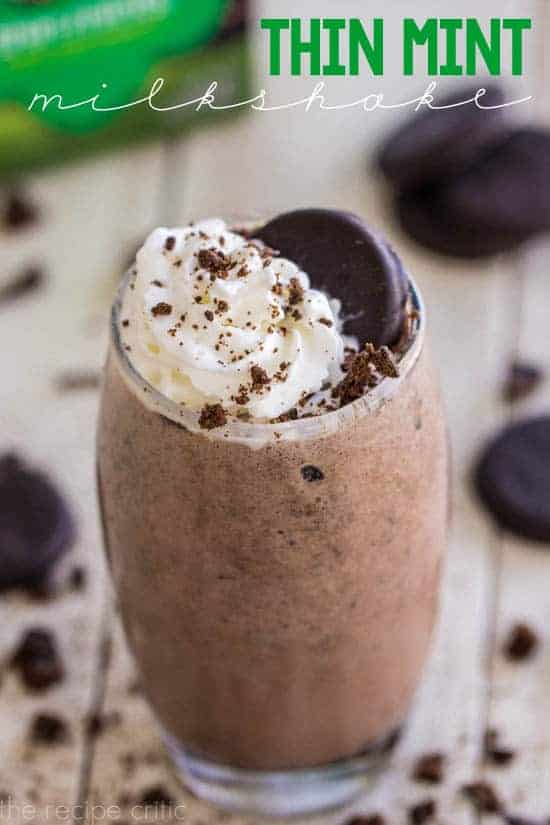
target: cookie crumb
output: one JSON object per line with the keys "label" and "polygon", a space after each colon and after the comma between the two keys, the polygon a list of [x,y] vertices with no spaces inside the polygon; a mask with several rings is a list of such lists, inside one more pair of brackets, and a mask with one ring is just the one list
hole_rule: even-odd
{"label": "cookie crumb", "polygon": [[227,416],[222,404],[216,404],[212,405],[206,404],[200,413],[199,422],[199,426],[203,429],[210,430],[224,426],[227,422]]}
{"label": "cookie crumb", "polygon": [[70,585],[72,589],[79,592],[85,589],[86,585],[87,577],[86,569],[81,566],[75,566],[72,570],[70,574],[69,579]]}
{"label": "cookie crumb", "polygon": [[438,784],[442,782],[444,777],[444,770],[446,758],[441,752],[434,752],[423,756],[418,759],[413,769],[412,777],[415,781],[433,784]]}
{"label": "cookie crumb", "polygon": [[200,267],[219,277],[226,278],[227,276],[227,270],[231,267],[231,263],[228,257],[222,252],[211,249],[209,250],[201,250],[198,252],[197,259]]}
{"label": "cookie crumb", "polygon": [[48,629],[36,627],[27,631],[22,638],[11,660],[11,667],[18,672],[23,683],[31,691],[42,691],[63,681],[65,675],[64,668],[57,649],[57,645],[53,633]]}
{"label": "cookie crumb", "polygon": [[534,364],[523,361],[515,361],[510,364],[502,389],[502,395],[505,402],[512,404],[524,399],[530,395],[539,387],[543,380],[544,374],[541,368]]}
{"label": "cookie crumb", "polygon": [[434,817],[437,810],[436,802],[432,799],[426,799],[411,807],[408,812],[408,818],[411,825],[421,825]]}
{"label": "cookie crumb", "polygon": [[295,306],[303,301],[304,293],[304,289],[301,283],[297,278],[294,277],[290,279],[289,294],[289,302],[290,306]]}
{"label": "cookie crumb", "polygon": [[165,302],[160,302],[151,308],[151,312],[154,317],[161,316],[166,316],[171,314],[173,310],[173,306]]}
{"label": "cookie crumb", "polygon": [[39,211],[32,201],[22,193],[16,190],[12,190],[8,195],[2,216],[2,223],[5,229],[9,231],[15,232],[37,223],[39,218]]}
{"label": "cookie crumb", "polygon": [[257,392],[261,391],[264,387],[271,383],[271,380],[268,375],[265,369],[257,365],[253,365],[250,370],[252,379],[252,391]]}
{"label": "cookie crumb", "polygon": [[461,790],[463,795],[471,802],[478,814],[499,814],[502,810],[502,805],[495,791],[491,785],[485,782],[480,781],[478,782],[470,783],[463,786]]}
{"label": "cookie crumb", "polygon": [[168,236],[165,241],[164,246],[165,250],[167,251],[171,251],[174,249],[176,242],[176,238],[173,236]]}
{"label": "cookie crumb", "polygon": [[157,785],[145,790],[140,798],[141,804],[145,806],[160,806],[164,805],[168,807],[173,806],[174,802],[173,798],[163,785]]}
{"label": "cookie crumb", "polygon": [[395,378],[399,378],[399,372],[391,352],[388,347],[383,346],[377,350],[372,344],[367,345],[367,349],[370,353],[371,360],[378,372],[385,377]]}
{"label": "cookie crumb", "polygon": [[491,728],[486,731],[484,738],[484,755],[486,760],[496,766],[505,766],[511,763],[515,757],[515,752],[500,745],[500,737],[497,730]]}
{"label": "cookie crumb", "polygon": [[34,291],[41,287],[45,280],[45,272],[39,265],[29,265],[22,269],[0,289],[0,303],[7,302],[18,299],[29,293]]}
{"label": "cookie crumb", "polygon": [[318,482],[324,480],[325,476],[323,472],[317,467],[312,465],[306,465],[301,468],[301,473],[304,480],[309,483],[314,482]]}
{"label": "cookie crumb", "polygon": [[69,733],[67,723],[63,719],[56,715],[49,713],[39,713],[32,720],[30,731],[30,739],[33,744],[55,746],[67,743],[69,740]]}
{"label": "cookie crumb", "polygon": [[525,661],[532,657],[538,649],[539,643],[539,639],[535,632],[525,623],[518,623],[512,628],[504,645],[504,654],[510,661],[519,662]]}
{"label": "cookie crumb", "polygon": [[339,398],[342,407],[363,396],[368,388],[372,388],[378,384],[378,379],[371,363],[370,355],[366,350],[350,357],[350,360],[346,362],[346,374],[342,381],[333,389],[332,394],[334,398]]}
{"label": "cookie crumb", "polygon": [[86,731],[89,737],[96,738],[103,734],[107,730],[112,727],[119,725],[122,721],[122,717],[118,711],[112,711],[108,713],[104,713],[96,712],[89,715],[86,721]]}

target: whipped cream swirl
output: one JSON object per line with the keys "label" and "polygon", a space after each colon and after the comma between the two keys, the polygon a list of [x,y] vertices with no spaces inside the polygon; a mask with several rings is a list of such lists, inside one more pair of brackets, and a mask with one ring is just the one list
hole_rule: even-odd
{"label": "whipped cream swirl", "polygon": [[237,232],[229,230],[223,220],[211,219],[177,229],[158,228],[151,234],[137,255],[135,277],[124,297],[121,333],[135,369],[166,397],[198,412],[208,404],[221,404],[226,412],[270,421],[303,403],[307,397],[341,381],[345,349],[352,343],[341,334],[339,302],[310,287],[309,277],[293,263]]}

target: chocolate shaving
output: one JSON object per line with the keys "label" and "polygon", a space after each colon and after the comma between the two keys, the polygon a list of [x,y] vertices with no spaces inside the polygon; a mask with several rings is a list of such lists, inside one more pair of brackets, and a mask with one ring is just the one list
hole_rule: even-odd
{"label": "chocolate shaving", "polygon": [[210,310],[206,310],[204,314],[206,318],[209,322],[212,322],[214,319],[214,313]]}
{"label": "chocolate shaving", "polygon": [[329,319],[323,317],[323,318],[318,319],[318,322],[323,325],[329,327],[327,328],[332,328],[333,326],[333,322]]}
{"label": "chocolate shaving", "polygon": [[170,236],[166,238],[165,242],[164,247],[166,251],[172,251],[174,248],[176,243],[176,239],[174,236]]}
{"label": "chocolate shaving", "polygon": [[161,316],[166,316],[171,314],[173,310],[173,306],[165,302],[160,302],[154,306],[151,311],[154,317]]}
{"label": "chocolate shaving", "polygon": [[199,426],[203,429],[210,430],[224,426],[227,422],[227,418],[226,413],[221,404],[216,404],[212,405],[206,404],[202,410],[199,419]]}

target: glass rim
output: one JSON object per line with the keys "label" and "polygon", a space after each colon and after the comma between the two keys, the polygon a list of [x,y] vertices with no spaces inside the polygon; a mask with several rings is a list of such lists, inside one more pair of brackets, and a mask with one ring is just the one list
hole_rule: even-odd
{"label": "glass rim", "polygon": [[379,384],[359,398],[336,410],[323,413],[318,416],[301,418],[278,423],[230,418],[226,425],[210,430],[201,429],[198,423],[200,412],[191,410],[165,396],[158,390],[137,370],[123,344],[121,336],[121,318],[125,293],[135,276],[135,270],[129,268],[122,280],[111,309],[110,337],[122,375],[133,391],[141,390],[140,398],[146,407],[185,429],[205,437],[242,442],[252,446],[289,440],[295,441],[326,436],[336,432],[344,426],[375,412],[394,396],[413,369],[423,349],[426,332],[426,310],[422,296],[413,278],[407,273],[410,301],[417,314],[414,324],[409,345],[399,360],[399,376],[395,378],[384,377]]}

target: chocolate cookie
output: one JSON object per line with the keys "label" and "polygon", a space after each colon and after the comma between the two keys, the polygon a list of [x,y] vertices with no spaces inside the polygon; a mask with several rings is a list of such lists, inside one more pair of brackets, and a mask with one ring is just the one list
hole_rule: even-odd
{"label": "chocolate cookie", "polygon": [[528,233],[489,230],[486,226],[458,213],[449,191],[450,187],[442,188],[429,187],[421,189],[401,192],[397,197],[395,203],[398,220],[403,230],[416,242],[437,253],[462,259],[480,259],[511,251],[522,245],[529,237]]}
{"label": "chocolate cookie", "polygon": [[513,423],[502,431],[485,449],[475,469],[475,484],[481,499],[500,525],[523,537],[540,542],[550,542],[550,415]]}
{"label": "chocolate cookie", "polygon": [[522,235],[529,238],[539,233],[550,230],[550,188],[547,184],[550,179],[550,131],[540,128],[524,127],[487,146],[483,153],[467,172],[457,178],[449,187],[447,195],[451,209],[461,222],[477,225],[488,233]]}
{"label": "chocolate cookie", "polygon": [[70,547],[75,537],[75,527],[73,519],[64,500],[46,476],[25,466],[15,454],[5,454],[0,460],[0,591],[21,587],[34,588],[43,584],[57,561]]}
{"label": "chocolate cookie", "polygon": [[[390,135],[378,154],[377,163],[384,175],[398,188],[407,188],[445,180],[467,168],[480,150],[501,130],[504,118],[504,109],[482,110],[475,102],[451,108],[442,108],[461,102],[474,99],[480,88],[479,86],[468,87],[440,100],[435,96],[434,104],[438,109],[429,109],[425,107]],[[485,96],[480,99],[480,106],[488,107],[502,105],[505,101],[503,90],[495,85],[489,85]]]}
{"label": "chocolate cookie", "polygon": [[405,318],[405,308],[408,296],[408,279],[397,256],[389,246],[370,231],[360,219],[351,213],[327,209],[303,209],[280,215],[255,233],[256,237],[294,262],[311,277],[312,285],[342,302],[343,316],[349,318],[345,325],[345,333],[357,336],[361,342],[368,341],[378,346],[394,344],[400,335]]}

